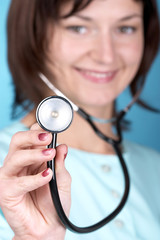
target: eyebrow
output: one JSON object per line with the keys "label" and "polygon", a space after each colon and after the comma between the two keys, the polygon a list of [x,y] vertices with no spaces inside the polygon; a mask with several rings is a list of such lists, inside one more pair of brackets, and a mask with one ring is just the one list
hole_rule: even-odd
{"label": "eyebrow", "polygon": [[142,18],[142,15],[140,14],[131,14],[133,15],[126,16],[118,20],[123,21],[129,20],[135,18]]}
{"label": "eyebrow", "polygon": [[[116,20],[122,21],[126,21],[134,18],[142,18],[142,15],[140,14],[131,14],[133,15],[126,16],[122,18]],[[78,14],[75,14],[74,16],[86,21],[90,22],[94,20],[93,19],[89,17]]]}
{"label": "eyebrow", "polygon": [[86,21],[92,21],[92,18],[85,16],[80,15],[78,14],[74,14],[76,15],[72,15]]}

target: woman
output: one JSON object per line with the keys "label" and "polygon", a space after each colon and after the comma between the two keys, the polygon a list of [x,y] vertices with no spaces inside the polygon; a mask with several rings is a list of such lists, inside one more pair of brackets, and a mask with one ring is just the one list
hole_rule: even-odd
{"label": "woman", "polygon": [[[12,0],[8,21],[8,53],[9,63],[15,85],[15,105],[19,105],[32,110],[27,116],[7,129],[1,132],[1,148],[5,159],[0,170],[0,204],[3,214],[1,212],[1,221],[3,225],[1,232],[1,239],[8,239],[12,237],[16,240],[21,239],[88,239],[160,239],[160,225],[159,218],[160,210],[159,203],[160,199],[159,188],[160,154],[141,146],[124,141],[120,147],[129,171],[131,182],[131,187],[127,203],[116,219],[93,233],[79,235],[66,230],[60,222],[53,205],[49,190],[48,184],[52,177],[52,170],[47,168],[46,163],[55,156],[58,187],[61,201],[67,215],[77,217],[81,221],[81,210],[86,216],[82,220],[82,224],[88,216],[92,218],[94,214],[98,216],[99,212],[108,212],[115,207],[120,198],[123,184],[117,157],[112,146],[98,137],[83,118],[76,113],[69,129],[58,135],[58,143],[62,143],[55,149],[45,147],[51,143],[51,134],[43,130],[36,124],[35,111],[38,104],[43,98],[54,94],[42,80],[39,73],[43,73],[63,94],[89,114],[100,120],[94,123],[103,133],[116,140],[117,136],[112,130],[112,121],[108,123],[99,123],[106,119],[112,119],[115,115],[115,101],[118,96],[128,85],[135,96],[143,84],[146,75],[157,52],[159,43],[159,27],[155,1],[117,0],[69,1],[30,1]],[[72,192],[75,203],[84,199],[90,205],[81,205],[80,213],[74,206],[70,208],[70,197],[71,177],[64,165],[66,155],[69,162],[68,167],[69,171],[73,173]],[[98,189],[98,195],[93,189],[96,185]],[[101,201],[107,194],[107,200]],[[96,196],[101,195],[101,200]],[[89,192],[88,197],[85,192]]]}

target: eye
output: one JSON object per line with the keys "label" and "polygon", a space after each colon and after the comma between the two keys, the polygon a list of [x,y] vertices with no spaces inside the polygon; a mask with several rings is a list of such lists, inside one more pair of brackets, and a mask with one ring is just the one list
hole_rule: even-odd
{"label": "eye", "polygon": [[121,26],[123,27],[119,27],[118,31],[121,33],[127,34],[131,34],[135,32],[136,30],[136,28],[131,26]]}
{"label": "eye", "polygon": [[87,32],[87,28],[83,26],[70,26],[66,28],[69,29],[67,30],[74,32],[72,33],[77,33],[82,35],[86,33]]}

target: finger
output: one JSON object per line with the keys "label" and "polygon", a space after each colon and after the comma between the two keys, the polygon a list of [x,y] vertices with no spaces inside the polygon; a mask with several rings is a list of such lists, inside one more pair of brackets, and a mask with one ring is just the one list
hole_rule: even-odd
{"label": "finger", "polygon": [[16,150],[28,148],[34,146],[44,146],[49,145],[52,139],[52,137],[51,133],[48,132],[35,130],[36,131],[30,131],[18,132],[15,134],[13,136],[11,140],[9,151],[9,153],[12,153],[16,151]]}
{"label": "finger", "polygon": [[68,150],[67,146],[63,144],[63,145],[58,146],[56,149],[55,165],[55,169],[57,181],[57,183],[59,190],[64,192],[68,192],[70,191],[71,177],[67,170],[66,171],[65,165],[65,161],[64,161],[66,157]]}
{"label": "finger", "polygon": [[[71,178],[69,174],[65,168],[64,160],[66,156],[68,150],[66,145],[62,144],[64,145],[59,145],[56,149],[55,165],[56,169],[56,173],[57,183],[59,195],[61,202],[61,203],[64,208],[65,212],[69,217],[70,203],[71,199],[70,199],[71,179]],[[44,211],[51,205],[52,207],[52,200],[49,187],[50,186],[46,185],[42,188],[39,188],[37,194],[36,192],[37,199],[40,195],[41,196],[39,199],[39,203],[42,207],[43,206]],[[54,214],[53,209],[55,208],[51,207],[50,210],[51,214]]]}
{"label": "finger", "polygon": [[30,128],[30,130],[38,130],[42,131],[43,130],[39,125],[38,123],[34,123]]}
{"label": "finger", "polygon": [[17,195],[22,195],[32,191],[41,187],[45,185],[51,180],[53,173],[51,169],[49,168],[48,168],[43,171],[35,175],[25,176],[19,177],[17,181],[16,188],[17,188],[16,193],[16,195],[15,192],[12,194],[19,196]]}
{"label": "finger", "polygon": [[68,150],[66,145],[61,145],[56,148],[55,168],[56,174],[57,183],[60,200],[64,210],[67,216],[69,216],[70,207],[71,199],[71,177],[68,171],[66,170],[65,165],[65,160]]}
{"label": "finger", "polygon": [[[41,128],[38,123],[34,123],[31,127],[30,130],[33,131],[43,131],[45,130]],[[32,149],[36,148],[43,149],[43,146],[33,146],[31,147]]]}
{"label": "finger", "polygon": [[65,165],[64,160],[67,154],[68,150],[67,146],[64,144],[62,144],[58,146],[57,145],[56,150],[55,164],[56,172],[57,174],[63,170],[64,167],[65,169]]}
{"label": "finger", "polygon": [[56,150],[52,148],[44,149],[43,150],[39,149],[34,149],[20,150],[15,152],[9,160],[5,162],[5,173],[9,176],[17,175],[20,171],[22,171],[25,167],[33,165],[36,165],[36,169],[37,168],[43,163],[49,161],[55,157]]}

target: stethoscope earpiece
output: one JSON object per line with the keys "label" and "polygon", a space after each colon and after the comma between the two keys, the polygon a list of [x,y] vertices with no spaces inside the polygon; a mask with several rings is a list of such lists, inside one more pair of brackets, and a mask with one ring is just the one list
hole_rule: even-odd
{"label": "stethoscope earpiece", "polygon": [[52,96],[47,98],[46,98],[42,101],[40,103],[37,108],[36,115],[37,121],[39,124],[43,129],[52,133],[59,133],[67,129],[70,125],[72,121],[73,117],[73,110],[71,105],[69,102],[69,101],[62,97],[56,96]]}

